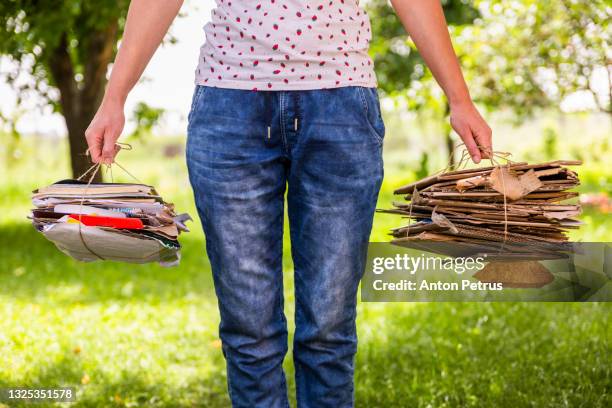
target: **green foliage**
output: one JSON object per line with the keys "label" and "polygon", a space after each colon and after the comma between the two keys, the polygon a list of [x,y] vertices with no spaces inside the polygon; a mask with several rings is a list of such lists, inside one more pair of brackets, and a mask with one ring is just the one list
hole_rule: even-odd
{"label": "green foliage", "polygon": [[[84,173],[90,164],[82,153],[88,148],[83,134],[94,115],[103,96],[108,66],[115,56],[117,42],[122,32],[129,0],[110,1],[76,0],[8,0],[0,3],[0,55],[7,55],[12,62],[11,68],[0,74],[3,79],[13,86],[18,95],[18,104],[27,99],[29,94],[41,94],[41,108],[49,104],[64,116],[70,143],[70,157],[73,177]],[[14,125],[19,116],[4,118]]]}
{"label": "green foliage", "polygon": [[[387,0],[371,0],[366,6],[371,21],[372,33],[372,41],[370,45],[370,52],[375,64],[380,89],[390,95],[400,93],[413,86],[413,82],[421,80],[428,74],[423,61],[411,40],[409,38],[399,19]],[[466,0],[446,0],[442,3],[448,23],[452,25],[462,25],[471,23],[478,15],[477,10]]]}
{"label": "green foliage", "polygon": [[514,111],[518,120],[544,107],[558,107],[565,97],[577,91],[591,92],[598,110],[612,114],[609,96],[596,93],[593,81],[593,73],[600,68],[608,78],[608,90],[612,94],[611,33],[609,26],[612,8],[607,0],[545,1],[524,0],[511,2],[500,0],[487,1],[477,0],[476,4],[482,16],[472,26],[462,29],[455,38],[475,99],[492,108],[509,107]]}
{"label": "green foliage", "polygon": [[554,160],[555,157],[557,157],[558,148],[557,147],[558,139],[558,135],[555,129],[551,128],[552,127],[548,127],[544,130],[543,149],[544,153],[547,160]]}
{"label": "green foliage", "polygon": [[[612,63],[612,33],[609,26],[612,7],[607,0],[516,1],[492,0],[442,2],[457,52],[475,100],[491,109],[511,108],[517,122],[543,108],[558,107],[563,99],[577,91],[583,91],[591,94],[598,110],[612,114]],[[373,39],[371,51],[377,70],[380,87],[389,95],[400,95],[408,98],[410,108],[441,113],[444,98],[417,52],[412,42],[408,40],[399,20],[385,0],[373,0],[368,7],[372,21]],[[597,69],[607,79],[609,91],[607,95],[596,92],[592,75]]]}
{"label": "green foliage", "polygon": [[0,54],[8,55],[14,61],[20,64],[18,70],[8,73],[8,79],[14,82],[18,75],[25,73],[31,73],[35,81],[20,91],[33,90],[48,98],[58,110],[58,95],[47,85],[55,85],[50,69],[58,49],[67,48],[73,67],[76,86],[81,87],[86,79],[85,67],[88,61],[97,56],[91,54],[92,42],[96,40],[96,35],[116,23],[121,31],[130,0],[104,0],[100,1],[86,0],[44,0],[40,1],[26,0],[8,0],[0,3]]}
{"label": "green foliage", "polygon": [[159,123],[165,112],[164,108],[155,108],[150,106],[144,102],[139,102],[134,109],[133,114],[133,119],[136,124],[136,129],[132,132],[131,137],[137,139],[143,139],[143,137],[149,135],[154,127]]}
{"label": "green foliage", "polygon": [[429,153],[425,152],[421,154],[421,161],[420,159],[419,167],[416,173],[416,179],[420,179],[424,178],[430,174],[429,165],[429,157],[430,157]]}

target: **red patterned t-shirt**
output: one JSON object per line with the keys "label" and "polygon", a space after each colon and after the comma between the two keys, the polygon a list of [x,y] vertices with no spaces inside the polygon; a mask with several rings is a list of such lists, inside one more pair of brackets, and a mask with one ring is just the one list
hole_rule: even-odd
{"label": "red patterned t-shirt", "polygon": [[216,0],[217,7],[212,11],[212,20],[205,25],[206,42],[201,48],[198,66],[196,72],[196,83],[224,88],[270,90],[297,90],[330,88],[354,85],[376,87],[377,83],[372,60],[367,54],[371,33],[369,17],[359,5],[359,0]]}

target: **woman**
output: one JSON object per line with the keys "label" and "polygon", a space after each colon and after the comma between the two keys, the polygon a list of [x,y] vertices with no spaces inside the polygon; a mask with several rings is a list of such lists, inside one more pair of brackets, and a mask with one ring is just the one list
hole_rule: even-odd
{"label": "woman", "polygon": [[[287,201],[295,276],[295,334],[293,348],[299,407],[345,407],[353,405],[354,356],[357,348],[355,322],[357,289],[363,270],[374,210],[383,175],[382,142],[385,131],[380,112],[373,64],[367,53],[371,22],[356,0],[260,0],[217,0],[211,22],[205,25],[206,41],[201,49],[188,127],[187,166],[206,237],[206,247],[212,268],[221,317],[220,335],[227,364],[229,394],[234,407],[287,407],[288,401],[282,363],[287,350],[287,327],[283,311],[282,246],[285,192]],[[116,143],[124,125],[124,102],[178,12],[182,0],[132,0],[124,34],[104,98],[86,134],[93,161],[111,163],[117,151]],[[491,131],[472,103],[450,41],[440,3],[436,0],[394,0],[394,8],[449,99],[452,125],[461,137],[475,162],[486,157],[491,145]]]}

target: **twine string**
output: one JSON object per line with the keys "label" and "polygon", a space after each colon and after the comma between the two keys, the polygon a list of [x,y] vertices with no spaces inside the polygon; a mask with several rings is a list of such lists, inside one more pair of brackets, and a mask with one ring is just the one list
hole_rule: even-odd
{"label": "twine string", "polygon": [[[80,181],[86,175],[94,169],[100,165],[97,163],[95,163],[90,167],[82,174],[78,177],[75,179]],[[88,155],[88,149],[86,152],[86,155]]]}
{"label": "twine string", "polygon": [[[508,225],[507,202],[506,192],[505,179],[503,173],[501,174],[502,190],[503,201],[504,217],[504,238],[502,242],[502,246],[500,248],[500,253],[503,249],[507,241],[508,233]],[[504,155],[497,155],[493,153],[490,158],[491,165],[501,170],[502,166],[494,157],[500,157],[506,160],[506,164],[504,166],[509,168],[509,164],[513,162],[509,159],[510,153],[504,153]]]}
{"label": "twine string", "polygon": [[[78,231],[81,242],[86,249],[93,255],[102,260],[106,259],[94,251],[86,242],[82,233],[82,210],[86,196],[86,194],[90,187],[96,175],[102,166],[102,163],[95,163],[76,179],[81,181],[88,173],[90,176],[83,192],[80,201],[78,218],[79,224]],[[130,172],[118,163],[115,161],[112,163],[105,165],[107,174],[110,172],[111,182],[114,182],[114,178],[112,170],[112,164],[115,164],[126,173],[141,184],[144,184]],[[132,150],[133,148],[130,144],[126,143],[117,142],[116,145],[121,150]],[[84,155],[89,156],[89,149],[87,149]]]}
{"label": "twine string", "polygon": [[117,165],[118,167],[140,184],[144,184],[144,183],[130,172],[123,166],[116,161],[115,160],[113,164]]}
{"label": "twine string", "polygon": [[[449,171],[454,171],[466,168],[469,162],[470,156],[469,152],[465,143],[460,143],[453,148],[448,157],[447,162],[445,167],[433,173],[432,176],[440,175]],[[481,152],[485,152],[490,155],[489,159],[492,167],[501,169],[502,165],[508,167],[515,162],[510,159],[511,152],[495,151],[478,146],[478,148]],[[508,206],[507,202],[505,180],[502,173],[501,179],[502,183],[503,209],[504,211],[504,237],[500,251],[504,248],[508,237]],[[418,197],[418,190],[416,184],[410,201],[408,218],[412,220],[412,213],[415,195]],[[454,156],[457,150],[463,147],[459,161],[453,165],[451,160]],[[407,236],[409,236],[411,222],[406,231]],[[501,165],[497,159],[504,160],[505,164]]]}
{"label": "twine string", "polygon": [[79,207],[78,230],[80,239],[84,247],[92,254],[101,260],[105,259],[100,255],[91,249],[86,243],[82,233],[82,209],[86,194],[92,182],[99,170],[102,164],[97,164],[93,166],[96,169],[92,172],[81,198]]}

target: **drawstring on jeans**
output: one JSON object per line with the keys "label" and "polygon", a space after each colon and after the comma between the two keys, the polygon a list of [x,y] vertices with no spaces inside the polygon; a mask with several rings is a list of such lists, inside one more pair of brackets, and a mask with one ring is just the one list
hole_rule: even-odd
{"label": "drawstring on jeans", "polygon": [[[271,102],[270,98],[272,94],[268,92],[264,92],[264,96],[265,112],[266,120],[271,120],[272,113]],[[267,126],[267,138],[269,142],[271,139],[271,128],[272,124],[271,124]]]}
{"label": "drawstring on jeans", "polygon": [[[271,101],[270,98],[272,96],[270,92],[264,92],[265,116],[267,120],[271,119],[272,115]],[[266,137],[269,142],[271,140],[272,124],[267,125],[267,133]],[[294,120],[294,131],[296,132],[298,131],[299,121],[297,117]]]}

